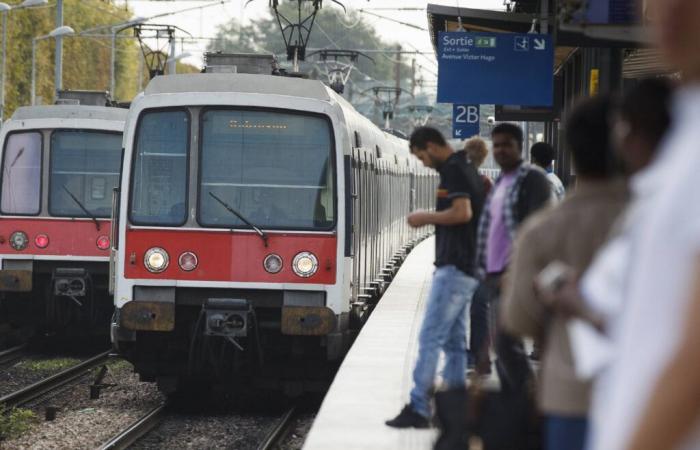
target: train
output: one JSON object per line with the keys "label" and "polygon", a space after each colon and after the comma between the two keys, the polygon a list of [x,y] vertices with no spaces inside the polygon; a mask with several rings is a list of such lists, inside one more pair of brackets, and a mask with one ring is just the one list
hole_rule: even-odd
{"label": "train", "polygon": [[111,327],[112,346],[133,365],[142,380],[155,382],[166,394],[198,386],[225,386],[279,389],[290,395],[325,389],[355,335],[411,248],[432,232],[408,228],[404,218],[411,210],[432,208],[438,174],[421,166],[410,154],[407,141],[381,130],[322,82],[300,78],[250,73],[200,73],[156,77],[132,103],[125,126],[123,176],[115,204],[112,244],[115,311]]}
{"label": "train", "polygon": [[127,114],[126,109],[92,104],[80,104],[78,97],[87,98],[89,93],[83,92],[71,101],[64,97],[64,104],[21,107],[2,125],[0,159],[2,167],[0,185],[0,322],[25,335],[69,337],[101,336],[106,345],[109,341],[109,325],[113,310],[113,301],[108,291],[112,201],[113,191],[118,185],[122,163],[122,134]]}

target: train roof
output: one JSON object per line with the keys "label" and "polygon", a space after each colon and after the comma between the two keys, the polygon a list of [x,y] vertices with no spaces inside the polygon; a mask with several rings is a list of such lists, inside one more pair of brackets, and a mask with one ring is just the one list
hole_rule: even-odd
{"label": "train roof", "polygon": [[325,101],[330,101],[330,97],[326,87],[321,81],[289,77],[253,74],[238,74],[210,73],[208,74],[181,74],[155,77],[148,85],[145,90],[145,95],[182,93],[187,92],[233,92],[278,95],[288,95]]}
{"label": "train roof", "polygon": [[127,116],[128,110],[123,108],[81,105],[49,105],[45,106],[34,106],[20,107],[15,111],[10,120],[49,119],[87,119],[125,122]]}

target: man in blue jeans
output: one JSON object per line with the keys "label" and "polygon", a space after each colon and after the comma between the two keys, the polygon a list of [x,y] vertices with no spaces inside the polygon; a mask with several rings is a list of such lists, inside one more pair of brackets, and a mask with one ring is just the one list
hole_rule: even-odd
{"label": "man in blue jeans", "polygon": [[483,204],[483,183],[474,166],[452,150],[439,131],[429,127],[419,127],[412,133],[409,144],[411,152],[427,167],[436,169],[440,175],[437,197],[436,212],[419,211],[407,216],[409,225],[416,228],[431,225],[435,225],[436,245],[435,273],[419,338],[419,354],[413,374],[414,386],[410,395],[410,403],[406,405],[397,417],[385,423],[390,426],[398,428],[429,428],[431,414],[430,402],[440,351],[445,352],[446,362],[442,377],[448,389],[464,388],[465,382],[466,358],[466,311],[477,286],[475,257],[476,249],[476,222]]}

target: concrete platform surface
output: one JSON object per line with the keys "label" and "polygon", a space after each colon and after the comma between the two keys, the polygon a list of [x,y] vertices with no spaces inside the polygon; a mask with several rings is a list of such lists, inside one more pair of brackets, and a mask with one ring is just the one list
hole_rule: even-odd
{"label": "concrete platform surface", "polygon": [[411,375],[418,349],[418,334],[424,311],[433,271],[434,249],[434,238],[430,238],[416,246],[404,263],[356,340],[345,359],[325,398],[304,445],[304,450],[397,449],[431,449],[437,430],[397,430],[386,426],[384,422],[396,415],[408,400],[412,382]]}

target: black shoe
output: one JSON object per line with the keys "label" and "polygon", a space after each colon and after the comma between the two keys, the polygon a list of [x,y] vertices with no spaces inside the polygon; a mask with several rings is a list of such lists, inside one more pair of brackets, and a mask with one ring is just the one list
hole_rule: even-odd
{"label": "black shoe", "polygon": [[422,416],[415,411],[409,403],[402,410],[398,416],[391,420],[385,421],[386,425],[396,428],[429,428],[430,426],[428,419]]}

